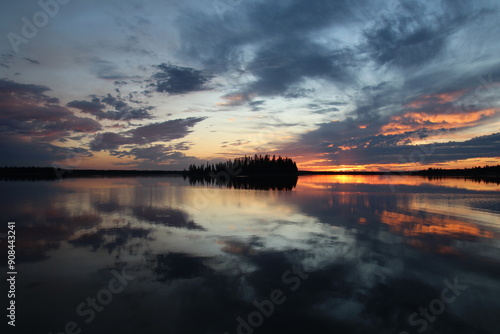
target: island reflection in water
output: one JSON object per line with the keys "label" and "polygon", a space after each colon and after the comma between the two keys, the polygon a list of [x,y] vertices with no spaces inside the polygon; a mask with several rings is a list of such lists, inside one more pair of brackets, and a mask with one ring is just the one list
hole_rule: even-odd
{"label": "island reflection in water", "polygon": [[[2,182],[3,221],[16,221],[18,328],[39,332],[63,332],[68,322],[87,333],[225,333],[305,333],[399,333],[404,330],[410,333],[496,333],[499,326],[500,261],[500,187],[496,184],[457,179],[432,180],[408,176],[301,176],[289,191],[227,188],[205,183],[192,185],[181,177],[67,179],[60,182]],[[118,290],[116,275],[128,276],[120,292],[110,293]],[[93,309],[92,297],[97,304]]]}

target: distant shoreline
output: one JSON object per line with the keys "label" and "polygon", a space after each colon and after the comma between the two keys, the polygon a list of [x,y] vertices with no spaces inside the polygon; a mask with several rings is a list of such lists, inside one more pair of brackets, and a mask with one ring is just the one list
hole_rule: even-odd
{"label": "distant shoreline", "polygon": [[[8,179],[12,180],[19,179],[43,179],[47,180],[86,177],[116,177],[139,176],[164,176],[175,175],[188,177],[189,176],[202,176],[200,175],[193,175],[186,171],[146,170],[108,170],[86,169],[64,169],[49,167],[0,167],[0,179]],[[471,178],[500,179],[500,166],[483,167],[468,169],[434,169],[410,171],[299,171],[292,176],[322,175],[402,175],[413,176],[436,177],[452,177]],[[250,177],[287,177],[292,175],[279,175],[255,174]],[[247,175],[239,175],[243,178]],[[208,174],[203,176],[211,177]]]}

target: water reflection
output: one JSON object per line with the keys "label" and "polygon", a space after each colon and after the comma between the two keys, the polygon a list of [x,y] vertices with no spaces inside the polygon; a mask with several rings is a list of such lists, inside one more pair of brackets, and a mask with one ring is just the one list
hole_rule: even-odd
{"label": "water reflection", "polygon": [[[245,318],[257,309],[254,303],[268,300],[273,290],[280,289],[287,301],[275,306],[272,316],[266,317],[254,333],[301,332],[380,333],[417,332],[420,327],[409,323],[409,316],[440,296],[445,279],[452,281],[456,278],[469,287],[433,321],[428,321],[429,332],[450,333],[494,333],[498,327],[498,299],[500,295],[499,249],[500,215],[499,186],[456,179],[429,180],[421,177],[395,176],[301,176],[288,191],[264,191],[243,187],[229,188],[210,184],[192,183],[180,177],[144,178],[76,179],[59,182],[3,182],[0,195],[5,205],[1,219],[16,221],[18,265],[18,297],[20,319],[32,319],[18,323],[21,329],[42,332],[61,332],[68,321],[75,321],[84,333],[122,332],[237,333],[238,317]],[[113,270],[124,270],[136,278],[88,325],[76,312],[76,307],[89,296],[94,296],[109,283]],[[309,274],[294,291],[294,274],[286,275],[294,267]]]}
{"label": "water reflection", "polygon": [[197,176],[189,175],[187,177],[191,185],[197,185],[197,184],[224,187],[238,189],[267,190],[292,190],[296,186],[298,178],[297,176],[264,176],[244,177],[220,178],[209,176]]}
{"label": "water reflection", "polygon": [[[404,192],[408,190],[419,192],[425,191],[432,192],[453,192],[453,188],[462,193],[466,190],[477,191],[488,191],[499,192],[498,182],[496,180],[465,178],[441,177],[407,176],[402,175],[316,175],[312,176],[300,176],[300,187],[319,188],[330,188],[334,186],[338,187],[343,184],[349,185],[348,189],[353,190],[352,186],[365,186],[365,189],[373,189],[377,191]],[[377,185],[385,187],[369,187],[372,185]]]}

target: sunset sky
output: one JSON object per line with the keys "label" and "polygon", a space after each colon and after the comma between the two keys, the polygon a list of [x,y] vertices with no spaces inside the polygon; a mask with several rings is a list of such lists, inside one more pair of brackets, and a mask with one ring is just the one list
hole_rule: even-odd
{"label": "sunset sky", "polygon": [[246,155],[277,154],[294,158],[300,170],[407,170],[434,167],[450,168],[500,164],[500,1],[402,1],[210,0],[156,1],[35,0],[0,2],[0,166],[53,166],[71,168],[182,170],[192,163],[215,162]]}

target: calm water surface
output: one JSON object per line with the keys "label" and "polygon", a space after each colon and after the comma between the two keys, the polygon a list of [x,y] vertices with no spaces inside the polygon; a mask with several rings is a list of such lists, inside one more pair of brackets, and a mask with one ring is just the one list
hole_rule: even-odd
{"label": "calm water surface", "polygon": [[[499,333],[500,322],[500,185],[457,179],[430,180],[411,176],[300,176],[294,189],[287,191],[220,188],[214,185],[193,185],[181,177],[68,179],[63,181],[1,182],[2,222],[15,221],[17,242],[16,332],[50,333],[342,333]],[[1,261],[2,271],[7,272],[6,260]]]}

